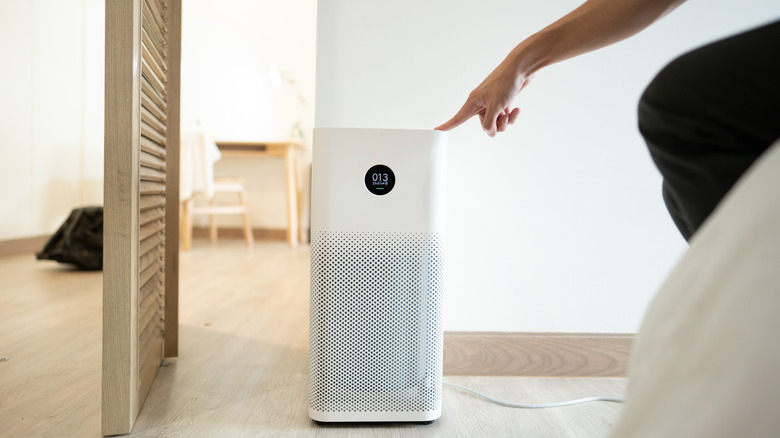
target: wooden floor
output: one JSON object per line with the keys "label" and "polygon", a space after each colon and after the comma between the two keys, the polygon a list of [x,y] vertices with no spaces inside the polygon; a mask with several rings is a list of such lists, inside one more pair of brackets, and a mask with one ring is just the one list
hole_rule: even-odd
{"label": "wooden floor", "polygon": [[[247,248],[242,241],[220,240],[215,247],[203,240],[196,240],[192,251],[181,254],[180,329],[180,357],[162,364],[130,437],[191,437],[318,436],[565,437],[605,437],[620,413],[621,405],[602,403],[541,410],[516,410],[495,405],[453,388],[445,387],[443,417],[431,425],[386,425],[318,426],[308,419],[306,412],[309,248],[290,249],[283,243],[258,241],[253,248]],[[0,437],[100,437],[100,406],[102,273],[74,271],[53,262],[36,262],[32,255],[0,258],[0,419]],[[549,402],[595,395],[620,397],[625,388],[624,378],[550,378],[446,376],[445,381],[462,384],[503,399],[527,403]]]}

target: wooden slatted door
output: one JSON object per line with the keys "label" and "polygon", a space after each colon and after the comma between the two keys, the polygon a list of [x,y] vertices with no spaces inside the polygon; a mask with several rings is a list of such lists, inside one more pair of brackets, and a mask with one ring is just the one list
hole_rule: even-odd
{"label": "wooden slatted door", "polygon": [[106,2],[105,172],[104,205],[104,288],[102,410],[102,431],[105,436],[130,432],[163,358],[177,355],[178,319],[178,198],[179,85],[181,0],[112,0]]}

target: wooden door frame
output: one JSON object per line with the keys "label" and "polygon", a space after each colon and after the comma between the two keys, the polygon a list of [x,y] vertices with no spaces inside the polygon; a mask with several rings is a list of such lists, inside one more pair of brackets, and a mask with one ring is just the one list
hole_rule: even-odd
{"label": "wooden door frame", "polygon": [[167,123],[168,165],[166,183],[166,234],[165,245],[166,251],[165,268],[166,272],[165,295],[165,330],[164,353],[165,357],[178,357],[179,305],[179,271],[180,203],[180,102],[181,86],[180,82],[181,64],[181,0],[170,0],[168,23],[169,32],[168,45],[168,119]]}

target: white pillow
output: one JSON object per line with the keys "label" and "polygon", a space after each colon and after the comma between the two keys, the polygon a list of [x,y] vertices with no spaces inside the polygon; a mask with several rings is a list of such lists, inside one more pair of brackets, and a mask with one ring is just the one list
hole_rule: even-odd
{"label": "white pillow", "polygon": [[624,412],[612,434],[613,438],[633,437],[661,438],[780,437],[780,140],[749,169],[693,238],[689,249],[651,303],[634,346]]}

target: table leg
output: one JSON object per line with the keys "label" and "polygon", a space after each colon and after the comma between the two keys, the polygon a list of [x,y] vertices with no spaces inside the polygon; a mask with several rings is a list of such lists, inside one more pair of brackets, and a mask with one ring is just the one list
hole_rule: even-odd
{"label": "table leg", "polygon": [[[308,243],[308,236],[306,235],[305,228],[306,221],[304,219],[304,214],[307,209],[304,208],[303,201],[304,197],[302,192],[303,190],[301,185],[296,185],[297,202],[298,214],[298,229],[299,231],[298,236],[299,242],[304,243]],[[299,172],[297,172],[300,168],[296,165],[296,182],[300,181],[299,176]],[[305,186],[306,179],[304,176],[303,180],[304,182],[303,186]]]}
{"label": "table leg", "polygon": [[290,247],[296,247],[298,242],[298,216],[297,181],[295,168],[296,166],[293,146],[288,145],[285,156],[286,160],[286,169],[287,209],[287,241]]}
{"label": "table leg", "polygon": [[191,198],[183,201],[182,204],[183,209],[180,220],[180,234],[182,242],[182,250],[187,251],[191,249],[193,225],[192,224],[192,205],[193,201]]}

